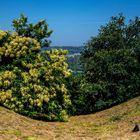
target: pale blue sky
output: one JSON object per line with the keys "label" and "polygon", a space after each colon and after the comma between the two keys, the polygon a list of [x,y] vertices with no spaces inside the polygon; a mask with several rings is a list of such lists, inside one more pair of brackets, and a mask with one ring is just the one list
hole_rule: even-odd
{"label": "pale blue sky", "polygon": [[104,24],[108,22],[110,17],[116,15],[118,15],[118,13],[123,13],[127,18],[128,19],[132,18],[135,16],[140,16],[140,0],[21,0],[0,0],[0,27],[1,29],[10,30],[12,29],[11,24],[12,19],[17,18],[18,18],[21,13],[22,13],[29,17],[30,22],[34,23],[42,19],[46,19],[50,29],[54,31],[51,37],[52,43],[52,45],[61,46],[65,45],[67,46],[71,45],[78,46],[83,45],[91,36],[95,36],[98,32],[99,27]]}

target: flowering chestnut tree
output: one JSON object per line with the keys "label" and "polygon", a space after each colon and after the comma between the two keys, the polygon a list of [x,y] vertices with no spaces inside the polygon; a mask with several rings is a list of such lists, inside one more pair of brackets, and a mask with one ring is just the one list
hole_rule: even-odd
{"label": "flowering chestnut tree", "polygon": [[68,115],[67,111],[71,104],[70,98],[68,94],[67,86],[67,79],[71,74],[65,61],[65,54],[68,52],[65,50],[58,50],[54,49],[40,53],[41,46],[37,39],[24,36],[20,36],[16,33],[11,34],[8,32],[0,31],[0,45],[1,43],[0,50],[0,104],[19,113],[31,116],[37,118],[42,118],[48,120],[54,120],[65,121],[68,119]]}

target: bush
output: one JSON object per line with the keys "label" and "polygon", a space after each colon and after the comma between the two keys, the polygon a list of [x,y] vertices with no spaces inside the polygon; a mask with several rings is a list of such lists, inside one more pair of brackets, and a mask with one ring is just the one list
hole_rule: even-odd
{"label": "bush", "polygon": [[2,45],[0,48],[0,104],[19,113],[27,115],[31,117],[38,118],[43,118],[47,120],[53,120],[66,121],[68,118],[68,108],[70,107],[71,103],[67,88],[66,86],[67,80],[70,75],[68,68],[68,66],[65,62],[65,54],[68,52],[64,50],[56,50],[56,49],[44,52],[40,52],[41,47],[39,42],[35,39],[28,37],[23,36],[19,36],[15,33],[11,34],[7,32],[0,31],[0,44]]}

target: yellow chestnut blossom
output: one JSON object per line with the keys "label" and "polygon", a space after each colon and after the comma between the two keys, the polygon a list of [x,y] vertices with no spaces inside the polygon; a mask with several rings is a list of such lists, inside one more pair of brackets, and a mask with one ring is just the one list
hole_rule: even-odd
{"label": "yellow chestnut blossom", "polygon": [[34,84],[33,87],[35,92],[42,92],[43,88],[39,85]]}
{"label": "yellow chestnut blossom", "polygon": [[[2,56],[5,52],[5,56],[8,57],[9,57],[9,56],[13,58],[14,57],[16,56],[17,58],[21,57],[25,57],[28,54],[35,51],[39,51],[40,49],[41,48],[39,43],[34,39],[28,37],[24,37],[20,36],[12,37],[15,35],[11,35],[13,36],[9,39],[11,39],[9,43],[9,44],[6,42],[3,47],[1,47],[1,50],[5,50],[2,48],[7,48],[6,49],[5,51],[0,51],[3,53],[0,53]],[[4,32],[3,31],[0,35],[2,34],[3,35],[7,33]]]}
{"label": "yellow chestnut blossom", "polygon": [[0,40],[4,38],[7,34],[5,31],[0,30]]}
{"label": "yellow chestnut blossom", "polygon": [[38,69],[30,69],[29,72],[29,74],[33,77],[38,77]]}

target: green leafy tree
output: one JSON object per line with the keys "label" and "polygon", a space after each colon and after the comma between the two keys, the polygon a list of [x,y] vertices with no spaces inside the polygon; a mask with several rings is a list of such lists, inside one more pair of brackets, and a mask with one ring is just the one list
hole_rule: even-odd
{"label": "green leafy tree", "polygon": [[53,31],[48,29],[48,25],[45,20],[42,20],[35,24],[29,23],[28,22],[28,17],[27,17],[23,15],[21,15],[19,19],[14,19],[13,22],[12,27],[13,25],[14,29],[18,34],[20,36],[30,37],[36,39],[41,45],[41,47],[48,47],[51,42],[48,39],[52,33],[52,32]]}
{"label": "green leafy tree", "polygon": [[[100,27],[99,34],[95,37],[91,38],[85,45],[84,49],[81,54],[81,63],[83,70],[83,74],[84,80],[80,81],[80,88],[76,88],[80,90],[79,94],[74,96],[75,102],[75,108],[82,111],[79,112],[86,113],[96,111],[119,103],[124,101],[135,96],[139,95],[140,85],[140,72],[139,74],[140,68],[140,20],[137,16],[127,24],[125,22],[125,18],[122,14],[118,15],[120,16],[112,17],[108,24]],[[76,104],[78,102],[80,104]]]}
{"label": "green leafy tree", "polygon": [[67,51],[62,49],[58,50],[54,49],[47,51],[40,52],[41,47],[39,42],[34,38],[24,36],[20,36],[16,33],[11,33],[4,31],[0,30],[0,45],[1,43],[0,50],[0,104],[19,113],[35,118],[48,120],[55,121],[68,121],[68,111],[71,106],[70,96],[69,96],[67,87],[68,83],[67,82],[71,73],[68,69],[68,65],[65,61],[65,56]]}

